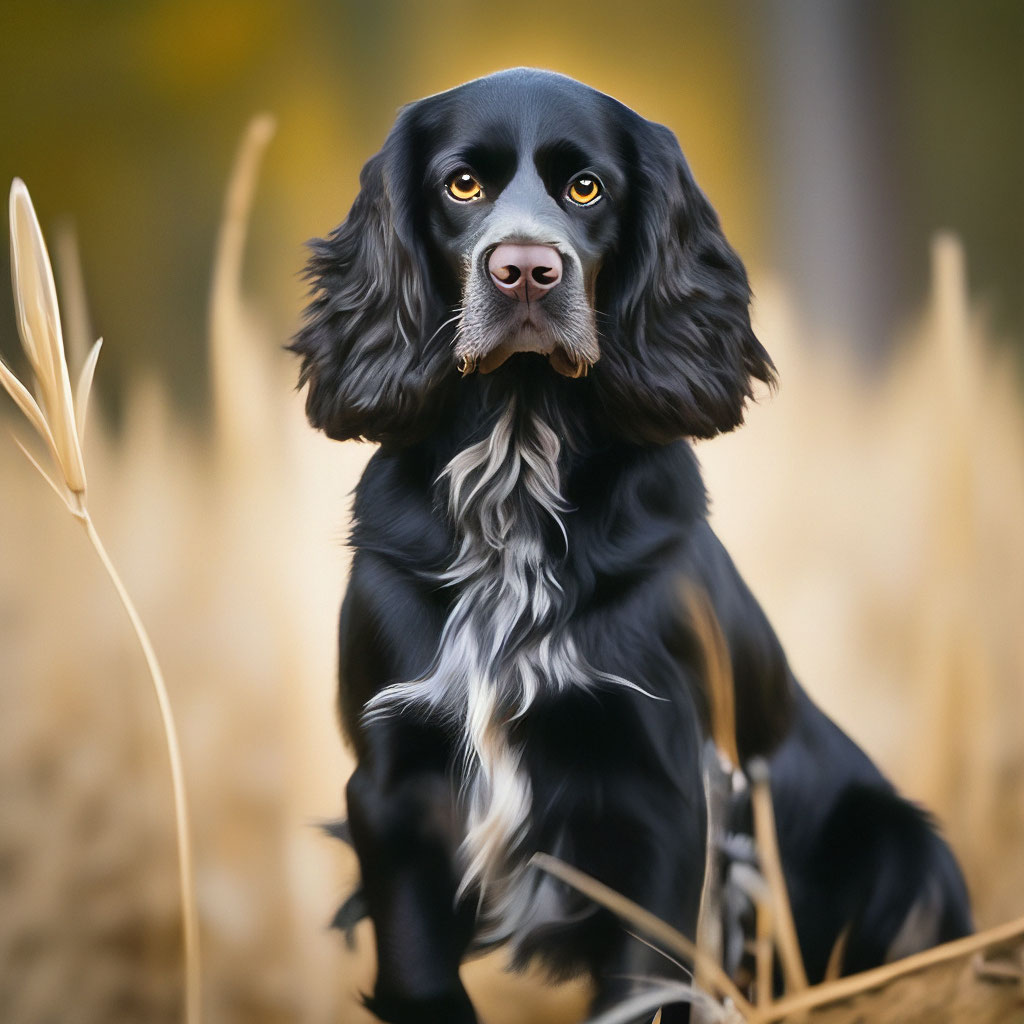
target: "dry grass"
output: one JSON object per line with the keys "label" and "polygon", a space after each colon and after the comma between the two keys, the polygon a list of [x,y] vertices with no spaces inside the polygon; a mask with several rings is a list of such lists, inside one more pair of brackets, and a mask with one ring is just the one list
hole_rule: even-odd
{"label": "dry grass", "polygon": [[[646,991],[595,1019],[593,1024],[628,1024],[644,1013],[651,1013],[665,1002],[693,1002],[700,1024],[775,1024],[786,1021],[803,1024],[854,1024],[869,1020],[875,1024],[905,1024],[909,1021],[962,1021],[1007,1024],[1024,1019],[1024,918],[872,970],[808,987],[798,952],[786,951],[784,932],[774,932],[789,991],[781,998],[773,999],[770,984],[762,985],[759,963],[757,1003],[753,1005],[713,961],[687,938],[633,902],[567,864],[545,854],[535,855],[534,864],[618,915],[625,925],[663,950],[695,964],[706,983],[700,992],[684,981],[651,977]],[[767,916],[759,900],[759,924],[766,916],[770,921],[789,913],[783,886],[774,878],[771,884],[773,906]],[[763,861],[766,846],[762,841],[761,856]]]}
{"label": "dry grass", "polygon": [[[853,976],[838,977],[847,932],[841,933],[831,954],[824,981],[810,988],[803,964],[779,853],[767,762],[754,758],[743,773],[737,768],[733,677],[723,635],[705,594],[687,586],[683,599],[704,653],[703,682],[708,692],[711,727],[704,758],[705,790],[709,795],[708,865],[702,896],[697,944],[637,904],[575,868],[547,854],[534,855],[533,864],[613,912],[633,934],[657,948],[680,968],[685,980],[650,976],[637,994],[592,1020],[592,1024],[629,1024],[668,1003],[691,1002],[695,1024],[773,1024],[777,1022],[851,1024],[869,1019],[877,1024],[899,1024],[908,1020],[1005,1022],[1024,1018],[1024,917],[1017,920]],[[758,865],[733,872],[730,884],[742,886],[755,908],[757,926],[752,940],[757,970],[743,983],[723,971],[717,922],[721,920],[723,880],[713,853],[724,839],[723,801],[716,799],[723,785],[750,790]],[[784,988],[781,996],[775,996],[774,967],[779,964]],[[693,964],[693,983],[682,963]]]}
{"label": "dry grass", "polygon": [[120,600],[143,653],[159,707],[171,767],[182,915],[185,1019],[190,1024],[199,1024],[201,1016],[201,962],[187,797],[176,725],[162,672],[148,634],[132,600],[104,546],[90,514],[86,494],[86,473],[82,454],[91,388],[102,341],[96,340],[82,366],[74,399],[71,390],[54,279],[47,248],[26,186],[17,178],[10,189],[10,224],[13,288],[23,349],[32,372],[29,388],[4,364],[0,362],[0,381],[46,447],[52,464],[49,470],[18,440],[18,447],[84,530]]}
{"label": "dry grass", "polygon": [[[1024,604],[1024,422],[1016,375],[967,301],[955,247],[946,241],[938,252],[936,299],[887,371],[871,376],[820,340],[806,338],[783,288],[755,273],[761,334],[780,367],[782,393],[751,411],[747,428],[700,448],[721,534],[776,625],[798,672],[818,699],[881,761],[905,791],[932,804],[964,861],[982,925],[998,924],[1024,912],[1024,714],[1024,644],[1017,624]],[[347,851],[321,837],[312,824],[339,813],[349,762],[338,741],[333,712],[333,633],[345,575],[346,497],[369,453],[368,447],[331,444],[308,429],[292,386],[294,367],[276,350],[281,337],[239,292],[236,261],[228,317],[218,329],[242,388],[219,400],[213,435],[171,409],[159,381],[136,381],[118,434],[94,412],[87,453],[93,511],[153,633],[179,720],[185,772],[193,797],[197,887],[204,942],[205,1012],[210,1022],[362,1021],[351,996],[373,976],[364,924],[355,955],[324,928],[355,870]],[[12,445],[0,445],[0,472],[7,500],[0,504],[0,804],[5,810],[0,842],[0,1018],[13,1024],[179,1020],[181,992],[173,812],[157,714],[133,685],[144,666],[124,633],[120,611],[77,533]],[[491,957],[465,971],[487,1024],[578,1020],[585,994],[573,985],[552,993],[500,973]],[[919,1004],[941,987],[916,975],[899,982]],[[945,968],[952,976],[971,967],[969,957]]]}

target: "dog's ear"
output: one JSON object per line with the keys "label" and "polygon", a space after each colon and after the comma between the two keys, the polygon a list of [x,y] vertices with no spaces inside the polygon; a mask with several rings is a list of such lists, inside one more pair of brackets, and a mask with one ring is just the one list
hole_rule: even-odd
{"label": "dog's ear", "polygon": [[289,347],[302,357],[300,385],[309,384],[306,409],[310,422],[336,440],[360,438],[388,443],[409,444],[428,430],[430,418],[438,406],[438,388],[452,372],[449,338],[436,330],[445,308],[434,287],[423,242],[422,155],[414,104],[401,112],[381,151],[367,162],[360,175],[361,189],[345,221],[325,239],[313,240],[306,274],[312,285],[312,299],[305,312],[305,323]]}
{"label": "dog's ear", "polygon": [[635,441],[662,443],[681,437],[709,437],[741,424],[746,400],[752,395],[752,377],[773,386],[775,378],[772,361],[752,331],[749,315],[750,289],[742,263],[721,232],[717,216],[694,180],[674,136],[668,129],[636,117],[621,143],[633,177],[622,218],[623,229],[615,254],[598,278],[598,307],[608,314],[601,360],[595,368],[594,381],[601,402],[620,430]]}

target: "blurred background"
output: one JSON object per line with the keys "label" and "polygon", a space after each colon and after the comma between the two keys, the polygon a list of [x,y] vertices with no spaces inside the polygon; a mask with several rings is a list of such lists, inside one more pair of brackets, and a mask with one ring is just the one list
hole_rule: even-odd
{"label": "blurred background", "polygon": [[[323,838],[314,825],[341,813],[349,761],[334,727],[334,624],[345,582],[347,497],[370,448],[328,443],[305,426],[292,361],[281,352],[304,305],[303,242],[337,225],[354,197],[360,165],[379,147],[400,104],[500,68],[524,63],[560,70],[607,92],[673,129],[751,274],[759,330],[780,371],[781,391],[758,402],[741,432],[701,446],[718,530],[770,615],[805,685],[911,795],[934,808],[965,863],[982,925],[1024,914],[1024,635],[1024,375],[1024,6],[1014,0],[837,0],[546,5],[523,0],[512,10],[454,3],[198,0],[96,3],[9,2],[0,7],[0,182],[27,181],[54,258],[72,360],[91,338],[104,336],[87,456],[92,511],[155,639],[178,715],[194,809],[207,1016],[214,1022],[359,1021],[351,994],[372,976],[364,925],[355,954],[325,926],[355,874],[347,850]],[[79,530],[16,450],[0,436],[0,1016],[11,1023],[176,1020],[180,1003],[178,911],[170,788],[156,706],[121,609]],[[541,996],[483,962],[469,970],[490,1024],[542,1020],[538,997],[563,1021],[582,1006],[576,987]],[[267,143],[245,239],[245,180],[225,221],[225,199],[236,153],[251,118],[272,114],[254,130],[252,154]],[[0,353],[21,372],[11,293],[0,287]],[[6,399],[0,419],[22,430]]]}

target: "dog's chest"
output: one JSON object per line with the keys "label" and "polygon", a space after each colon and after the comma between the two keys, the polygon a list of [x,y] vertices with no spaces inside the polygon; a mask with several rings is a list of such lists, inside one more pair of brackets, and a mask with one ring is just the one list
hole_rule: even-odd
{"label": "dog's chest", "polygon": [[464,887],[481,886],[495,917],[507,916],[515,884],[510,875],[510,857],[530,823],[532,804],[531,784],[522,764],[523,752],[510,736],[510,723],[526,714],[538,695],[589,684],[588,674],[570,633],[564,590],[558,578],[558,561],[547,548],[553,535],[566,544],[565,509],[559,481],[559,437],[543,420],[532,416],[519,416],[512,402],[487,439],[459,453],[447,466],[442,483],[447,484],[448,512],[458,538],[458,550],[443,579],[459,592],[441,638],[438,658],[448,695],[463,723],[466,751],[464,788],[467,820]]}
{"label": "dog's chest", "polygon": [[520,745],[511,736],[510,725],[525,715],[538,696],[590,685],[592,676],[573,640],[565,592],[557,575],[561,560],[551,547],[567,544],[563,518],[567,512],[559,481],[560,438],[540,417],[518,411],[512,400],[487,437],[459,452],[449,463],[436,484],[457,541],[453,559],[437,581],[454,595],[432,668],[425,677],[386,688],[370,704],[370,713],[385,713],[413,703],[425,704],[462,728],[463,754],[458,763],[466,826],[463,846],[463,893],[479,889],[486,918],[508,921],[513,905],[521,901],[518,849],[531,820],[532,792]]}
{"label": "dog's chest", "polygon": [[386,687],[366,705],[371,716],[417,709],[456,725],[463,740],[454,768],[466,826],[460,852],[463,874],[459,895],[477,894],[483,921],[482,937],[492,941],[530,929],[540,911],[554,912],[551,894],[539,891],[535,873],[524,870],[529,853],[523,841],[533,825],[553,834],[549,823],[536,821],[531,777],[526,766],[531,753],[529,717],[537,698],[570,697],[601,683],[638,689],[633,683],[591,666],[577,645],[573,630],[575,610],[560,577],[570,539],[564,522],[571,513],[563,497],[560,476],[561,438],[541,417],[518,410],[512,400],[486,438],[455,454],[437,481],[437,498],[444,502],[455,540],[453,556],[436,581],[451,592],[451,600],[431,669],[423,676]]}

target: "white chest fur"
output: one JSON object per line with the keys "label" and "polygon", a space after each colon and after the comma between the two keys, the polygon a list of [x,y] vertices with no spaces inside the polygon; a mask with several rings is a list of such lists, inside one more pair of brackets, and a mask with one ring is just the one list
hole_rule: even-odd
{"label": "white chest fur", "polygon": [[553,533],[567,543],[563,517],[568,510],[561,492],[559,472],[560,439],[553,429],[536,415],[519,415],[513,398],[488,437],[456,454],[437,482],[447,486],[448,511],[461,543],[456,556],[440,581],[459,593],[443,630],[434,664],[425,677],[387,687],[368,706],[369,715],[386,714],[421,704],[457,723],[465,740],[461,785],[467,824],[462,850],[464,873],[459,895],[475,887],[480,891],[482,916],[492,925],[488,938],[500,938],[514,928],[523,911],[523,866],[513,857],[526,833],[531,811],[531,784],[522,764],[523,752],[510,739],[509,724],[527,713],[538,694],[590,686],[599,679],[631,685],[592,669],[579,654],[568,626],[563,591],[556,574],[559,559],[548,550],[544,537]]}

